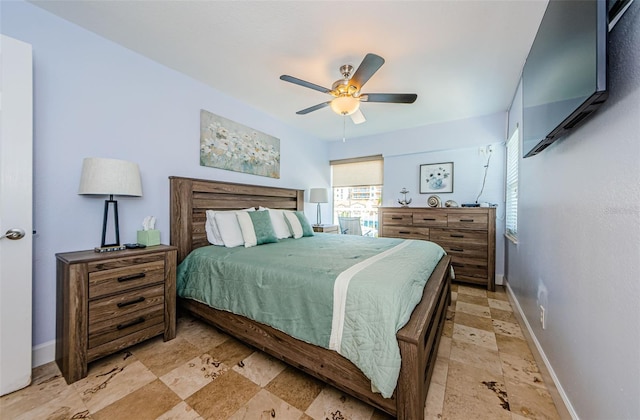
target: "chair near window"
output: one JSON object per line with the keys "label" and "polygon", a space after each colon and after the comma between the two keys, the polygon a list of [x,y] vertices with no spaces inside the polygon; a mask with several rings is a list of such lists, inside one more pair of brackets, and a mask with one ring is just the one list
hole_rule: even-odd
{"label": "chair near window", "polygon": [[338,217],[339,225],[340,227],[340,231],[342,234],[362,236],[362,229],[360,221],[360,217]]}

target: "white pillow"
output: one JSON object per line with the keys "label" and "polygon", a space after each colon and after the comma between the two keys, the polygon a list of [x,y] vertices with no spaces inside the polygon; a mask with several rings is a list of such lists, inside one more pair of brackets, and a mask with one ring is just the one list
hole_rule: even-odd
{"label": "white pillow", "polygon": [[251,247],[257,245],[257,237],[253,225],[251,218],[247,212],[240,212],[240,211],[236,213],[237,220],[241,230],[241,233],[245,247]]}
{"label": "white pillow", "polygon": [[282,239],[291,237],[292,235],[286,222],[285,219],[283,210],[273,209],[268,209],[271,222],[277,238]]}
{"label": "white pillow", "polygon": [[294,239],[302,238],[303,234],[303,231],[301,223],[293,211],[283,211],[283,214],[290,228],[291,233]]}
{"label": "white pillow", "polygon": [[[214,245],[223,246],[225,245],[219,229],[215,219],[215,215],[219,213],[226,213],[235,214],[236,210],[226,211],[220,211],[206,210],[206,218],[205,229],[207,237],[208,242]],[[255,208],[251,207],[243,210],[238,210],[239,211],[255,211]]]}
{"label": "white pillow", "polygon": [[240,226],[235,212],[217,212],[214,217],[219,231],[225,247],[231,248],[244,245],[244,240]]}

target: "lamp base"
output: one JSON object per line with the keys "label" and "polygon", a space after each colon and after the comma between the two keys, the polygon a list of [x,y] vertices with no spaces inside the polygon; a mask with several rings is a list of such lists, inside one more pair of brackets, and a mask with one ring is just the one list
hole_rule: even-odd
{"label": "lamp base", "polygon": [[127,248],[123,245],[121,246],[114,246],[96,247],[95,246],[94,251],[99,253],[117,251],[124,250]]}

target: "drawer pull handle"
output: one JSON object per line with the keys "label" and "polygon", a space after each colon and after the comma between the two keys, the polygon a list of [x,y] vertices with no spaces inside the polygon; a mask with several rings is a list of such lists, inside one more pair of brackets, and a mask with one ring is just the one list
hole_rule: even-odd
{"label": "drawer pull handle", "polygon": [[145,318],[144,317],[140,317],[130,322],[119,324],[116,326],[117,330],[121,330],[138,324],[145,322]]}
{"label": "drawer pull handle", "polygon": [[451,248],[450,247],[451,251],[458,252],[464,252],[464,249],[458,248]]}
{"label": "drawer pull handle", "polygon": [[474,219],[460,219],[460,222],[472,222],[470,223],[474,222]]}
{"label": "drawer pull handle", "polygon": [[116,305],[120,308],[124,307],[138,303],[145,301],[145,297],[141,296],[137,298],[126,302],[121,302]]}
{"label": "drawer pull handle", "polygon": [[402,220],[402,217],[391,217],[392,220]]}
{"label": "drawer pull handle", "polygon": [[411,232],[409,231],[399,231],[400,234],[411,234]]}
{"label": "drawer pull handle", "polygon": [[135,274],[134,274],[118,277],[117,281],[120,282],[130,281],[133,280],[141,278],[143,278],[147,275],[144,273],[137,273]]}
{"label": "drawer pull handle", "polygon": [[457,238],[464,238],[464,235],[460,234],[451,234],[450,237]]}
{"label": "drawer pull handle", "polygon": [[424,218],[421,220],[426,221],[434,221],[437,219],[433,218]]}

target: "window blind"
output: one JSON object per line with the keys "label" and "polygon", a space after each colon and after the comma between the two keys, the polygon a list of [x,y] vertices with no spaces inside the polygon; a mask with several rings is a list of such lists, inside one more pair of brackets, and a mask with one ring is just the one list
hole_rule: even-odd
{"label": "window blind", "polygon": [[330,161],[332,172],[332,187],[336,188],[366,186],[381,186],[383,183],[383,159],[381,155],[351,159],[337,160]]}
{"label": "window blind", "polygon": [[506,160],[506,189],[505,193],[506,198],[505,211],[505,229],[506,234],[517,240],[517,224],[518,202],[518,163],[520,154],[519,139],[519,130],[516,129],[506,144],[507,153]]}

